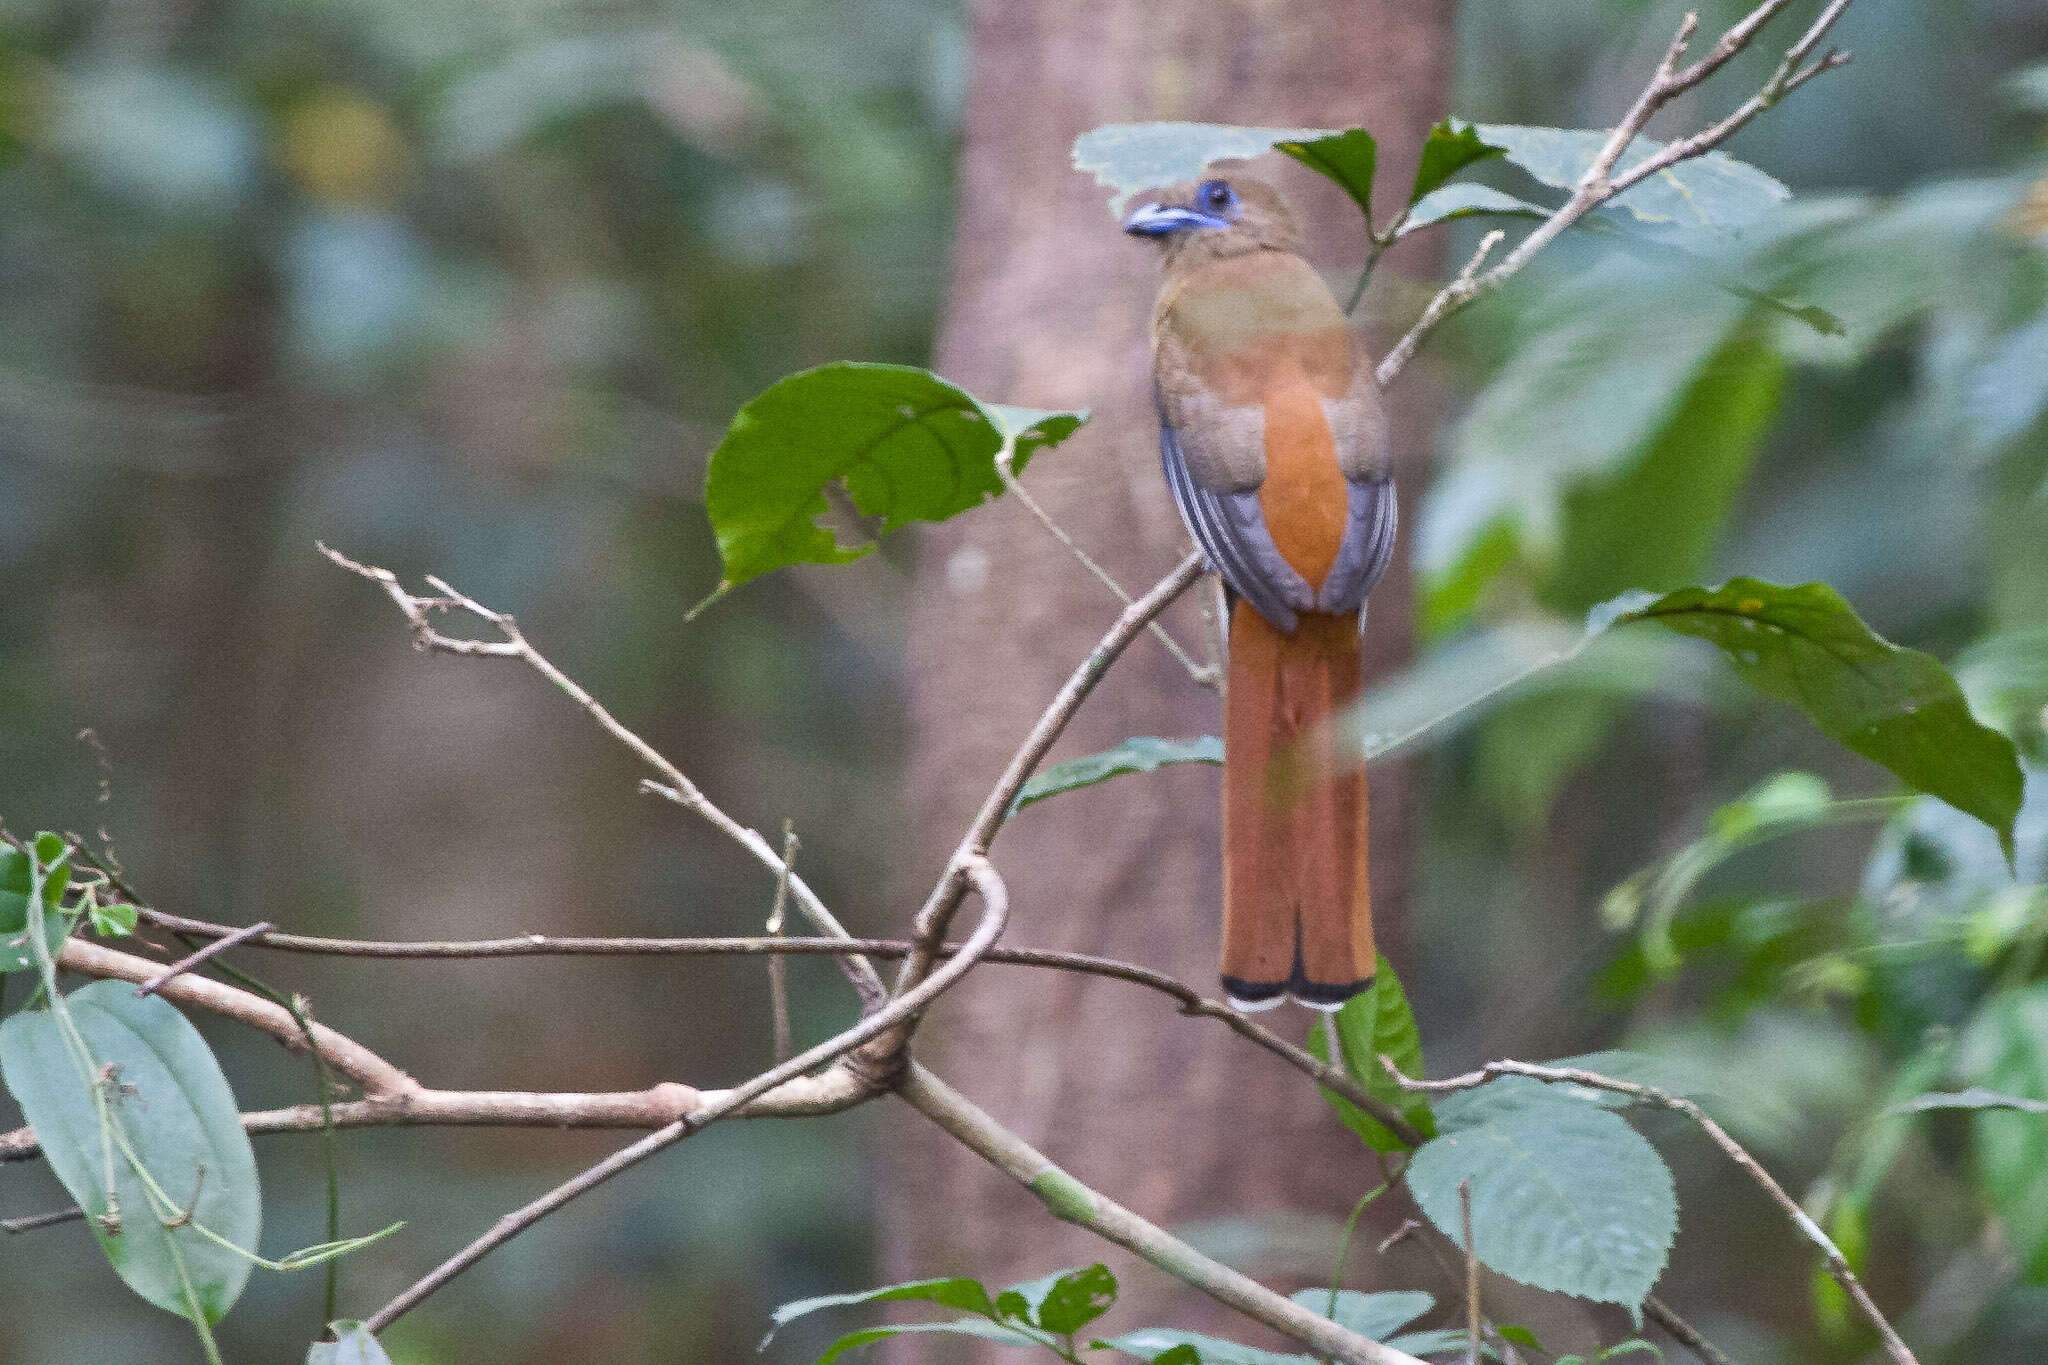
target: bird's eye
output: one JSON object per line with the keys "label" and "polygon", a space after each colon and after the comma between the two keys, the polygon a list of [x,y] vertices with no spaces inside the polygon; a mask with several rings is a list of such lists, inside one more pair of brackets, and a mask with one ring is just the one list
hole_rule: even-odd
{"label": "bird's eye", "polygon": [[1199,195],[1205,207],[1217,211],[1228,210],[1233,204],[1236,197],[1234,192],[1226,182],[1219,180],[1205,182],[1200,188]]}

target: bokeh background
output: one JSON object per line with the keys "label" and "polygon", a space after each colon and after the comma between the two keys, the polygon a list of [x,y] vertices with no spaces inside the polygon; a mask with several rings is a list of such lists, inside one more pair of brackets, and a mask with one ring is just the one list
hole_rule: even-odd
{"label": "bokeh background", "polygon": [[[519,618],[533,639],[747,823],[801,835],[800,867],[859,930],[898,924],[907,543],[853,567],[773,575],[684,626],[718,569],[697,496],[707,455],[736,406],[783,374],[834,358],[924,362],[944,300],[969,38],[946,0],[684,0],[658,5],[268,0],[214,4],[8,0],[0,8],[0,813],[11,830],[105,830],[131,880],[165,909],[366,937],[749,932],[774,888],[711,831],[634,792],[634,766],[537,679],[509,667],[416,656],[388,605],[314,555],[314,539],[410,574],[432,571]],[[1742,1067],[1750,1102],[1740,1125],[1796,1192],[1855,1176],[1898,1068],[2039,974],[2048,911],[1939,811],[1801,835],[1718,870],[1677,925],[1690,965],[1666,977],[1600,915],[1609,888],[1701,834],[1710,812],[1784,766],[1808,767],[1851,796],[1887,788],[1790,717],[1672,666],[1653,688],[1588,678],[1515,701],[1430,748],[1409,975],[1435,1070],[1625,1041]],[[1772,332],[1768,360],[1703,381],[1722,405],[1667,457],[1681,478],[1729,422],[1745,444],[1701,549],[1714,569],[1833,582],[1881,631],[1944,657],[2048,623],[2048,347],[2041,247],[2048,81],[2013,78],[2048,55],[2048,16],[2035,0],[1860,0],[1838,34],[1857,62],[1741,135],[1731,150],[1853,215],[1854,239],[1806,272],[1806,298],[1859,324],[1848,343]],[[748,1354],[777,1301],[871,1282],[879,1112],[801,1124],[721,1126],[513,1243],[390,1336],[406,1362],[717,1361]],[[759,962],[379,965],[268,958],[253,965],[434,1085],[589,1089],[743,1076],[769,1056]],[[2048,1293],[2025,1285],[2036,1135],[1954,1121],[1914,1128],[1859,1217],[1878,1295],[1948,1343],[1928,1359],[2027,1362],[2048,1353]],[[1541,307],[1600,259],[1573,247],[1442,338],[1444,480],[1421,527],[1423,622],[1443,640],[1469,621],[1581,604],[1634,561],[1572,518],[1490,540],[1482,591],[1427,555],[1520,494],[1488,483],[1515,455],[1486,417],[1567,322]],[[346,1135],[347,1230],[409,1220],[402,1236],[343,1265],[344,1303],[360,1312],[614,1140],[604,1135],[419,1131]],[[1479,119],[1589,126],[1613,120],[1668,36],[1677,7],[1640,0],[1476,0],[1460,9],[1454,112]],[[1686,1216],[1672,1292],[1744,1362],[1856,1358],[1837,1304],[1813,1305],[1801,1249],[1684,1146],[1675,1150]],[[77,1226],[0,1242],[0,1362],[196,1360],[188,1329],[123,1294]],[[318,1326],[319,1283],[260,1274],[221,1334],[231,1361],[293,1360]],[[267,1250],[319,1241],[323,1206],[317,1138],[266,1139]],[[249,1107],[302,1100],[308,1077],[268,1044],[208,1026]],[[799,1031],[821,1034],[847,1005],[829,964],[793,963]],[[1627,381],[1631,312],[1665,304],[1663,276],[1588,313]],[[2006,1089],[2048,1088],[2048,1013],[2013,1023]],[[46,1171],[0,1168],[0,1214],[42,1211],[62,1198]],[[797,1332],[770,1358],[807,1359]]]}

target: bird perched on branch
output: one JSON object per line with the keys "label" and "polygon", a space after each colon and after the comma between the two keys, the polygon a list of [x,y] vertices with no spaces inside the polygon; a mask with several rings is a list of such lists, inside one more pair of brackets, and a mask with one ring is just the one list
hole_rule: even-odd
{"label": "bird perched on branch", "polygon": [[1390,560],[1397,522],[1386,423],[1372,366],[1323,280],[1300,254],[1300,232],[1279,193],[1256,180],[1232,176],[1178,186],[1132,212],[1123,229],[1161,245],[1165,269],[1153,321],[1154,380],[1165,478],[1188,529],[1224,582],[1230,604],[1225,712],[1223,985],[1239,1008],[1264,1008],[1287,996],[1318,1008],[1334,1009],[1370,984],[1376,963],[1368,881],[1366,776],[1362,764],[1340,764],[1320,728],[1361,690],[1364,599]]}

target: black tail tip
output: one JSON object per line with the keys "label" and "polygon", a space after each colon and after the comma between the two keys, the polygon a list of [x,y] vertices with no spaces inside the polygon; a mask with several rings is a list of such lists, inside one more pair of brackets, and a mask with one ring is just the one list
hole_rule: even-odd
{"label": "black tail tip", "polygon": [[1298,974],[1293,979],[1283,982],[1256,982],[1226,975],[1220,979],[1230,1005],[1241,1012],[1253,1012],[1273,1008],[1289,997],[1304,1006],[1324,1011],[1336,1011],[1352,998],[1371,988],[1374,978],[1369,976],[1347,983],[1313,982]]}

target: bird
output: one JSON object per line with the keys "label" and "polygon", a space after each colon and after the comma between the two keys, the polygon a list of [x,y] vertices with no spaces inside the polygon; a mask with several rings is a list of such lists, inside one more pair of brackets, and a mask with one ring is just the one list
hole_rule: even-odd
{"label": "bird", "polygon": [[1324,727],[1363,687],[1362,633],[1367,596],[1391,560],[1398,520],[1387,425],[1373,365],[1325,282],[1303,255],[1300,229],[1281,194],[1260,180],[1233,175],[1175,185],[1129,213],[1122,229],[1159,245],[1164,266],[1151,329],[1154,388],[1165,482],[1191,535],[1223,583],[1228,609],[1224,705],[1222,985],[1238,1010],[1266,1009],[1286,999],[1330,1011],[1371,987],[1378,958],[1373,936],[1368,865],[1368,794],[1363,763],[1339,761]]}

